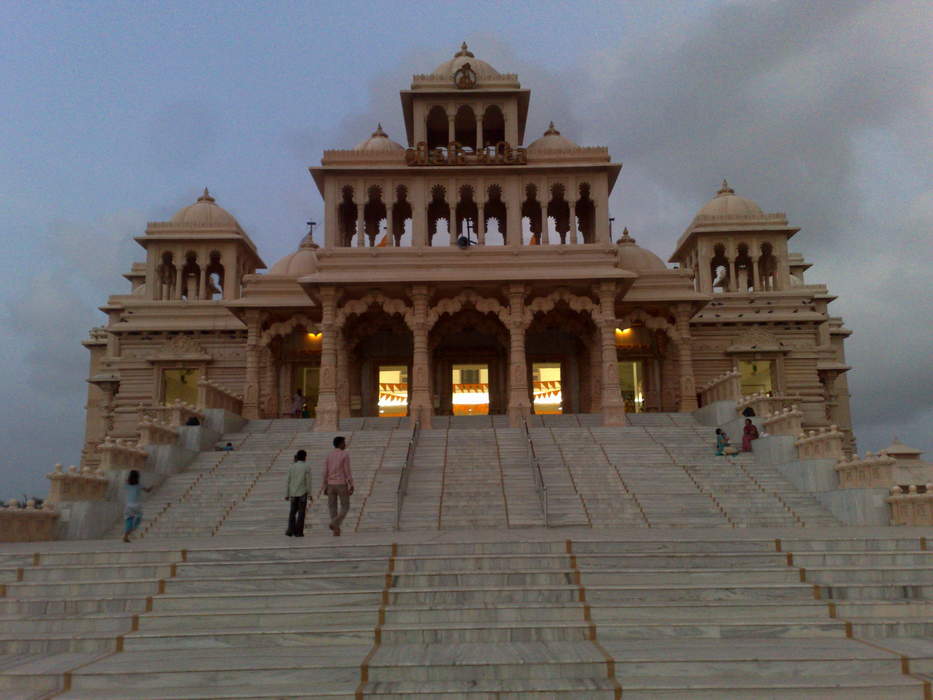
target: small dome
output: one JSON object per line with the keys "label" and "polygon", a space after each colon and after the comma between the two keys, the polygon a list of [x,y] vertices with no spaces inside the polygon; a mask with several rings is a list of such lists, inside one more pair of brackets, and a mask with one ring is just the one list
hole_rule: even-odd
{"label": "small dome", "polygon": [[310,232],[302,240],[297,251],[284,257],[273,265],[267,274],[274,275],[281,275],[300,276],[315,273],[318,268],[318,261],[315,251],[320,247],[314,242]]}
{"label": "small dome", "polygon": [[580,148],[578,144],[563,136],[555,127],[552,120],[547,129],[541,137],[530,144],[527,149],[529,151],[559,151],[576,149]]}
{"label": "small dome", "polygon": [[182,208],[171,218],[171,223],[198,226],[223,227],[238,228],[238,222],[230,213],[215,203],[215,199],[210,194],[206,187],[202,195],[197,199],[196,203]]}
{"label": "small dome", "polygon": [[763,216],[764,214],[761,208],[752,200],[735,195],[734,190],[728,185],[727,181],[723,180],[722,186],[713,199],[700,209],[696,216]]}
{"label": "small dome", "polygon": [[356,145],[353,150],[358,151],[376,151],[380,152],[397,151],[404,151],[403,146],[390,139],[383,130],[380,123],[370,137]]}
{"label": "small dome", "polygon": [[636,244],[635,239],[630,236],[626,227],[617,243],[617,264],[620,268],[637,272],[643,272],[668,269],[664,262],[654,253]]}
{"label": "small dome", "polygon": [[489,64],[484,61],[475,58],[474,54],[470,52],[465,42],[461,45],[461,49],[455,54],[453,58],[439,65],[432,73],[436,75],[451,77],[462,67],[468,63],[479,78],[486,77],[499,77],[502,75]]}

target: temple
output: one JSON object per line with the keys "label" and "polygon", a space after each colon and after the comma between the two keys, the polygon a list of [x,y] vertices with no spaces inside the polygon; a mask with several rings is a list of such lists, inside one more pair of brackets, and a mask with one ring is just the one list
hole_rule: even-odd
{"label": "temple", "polygon": [[825,286],[804,280],[810,264],[788,246],[797,229],[780,213],[768,213],[724,183],[677,240],[667,262],[639,245],[626,229],[614,233],[608,204],[622,167],[603,146],[579,146],[551,124],[541,137],[525,139],[530,93],[514,75],[499,72],[464,47],[450,60],[418,76],[400,93],[407,147],[391,139],[381,126],[352,149],[327,150],[310,174],[325,203],[321,246],[308,233],[294,252],[267,268],[250,236],[207,190],[166,222],[151,222],[137,240],[147,255],[126,274],[131,291],[111,296],[102,308],[108,321],[85,341],[90,361],[84,465],[97,466],[102,441],[137,436],[139,410],[180,400],[194,403],[202,380],[242,396],[245,419],[284,417],[298,412],[314,418],[314,430],[332,431],[347,417],[408,417],[427,429],[438,416],[499,414],[516,426],[528,414],[597,413],[604,425],[624,425],[627,413],[690,411],[716,397],[716,386],[733,381],[741,394],[783,398],[799,407],[804,431],[839,426],[847,455],[853,452],[844,342],[850,332],[827,309],[833,298]]}

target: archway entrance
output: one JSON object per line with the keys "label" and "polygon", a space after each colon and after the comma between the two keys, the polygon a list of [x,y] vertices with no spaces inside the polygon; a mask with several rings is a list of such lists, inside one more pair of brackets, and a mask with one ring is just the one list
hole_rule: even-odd
{"label": "archway entrance", "polygon": [[374,306],[364,313],[350,317],[343,328],[347,355],[348,402],[350,414],[360,416],[399,417],[408,415],[408,405],[410,400],[409,383],[413,348],[411,332],[399,315],[385,313],[381,308]]}
{"label": "archway entrance", "polygon": [[525,345],[530,378],[532,409],[535,414],[585,413],[599,410],[599,393],[594,388],[594,374],[598,375],[599,360],[593,356],[599,349],[596,340],[596,328],[587,314],[571,310],[563,301],[548,312],[536,315],[527,331]]}
{"label": "archway entrance", "polygon": [[292,330],[286,331],[269,339],[268,344],[269,357],[272,364],[270,371],[270,400],[265,407],[264,415],[271,417],[292,416],[297,400],[299,391],[301,392],[300,417],[314,417],[318,400],[322,334],[309,329],[304,323],[296,323]]}
{"label": "archway entrance", "polygon": [[432,328],[429,341],[429,349],[433,356],[435,407],[438,415],[472,415],[505,414],[507,406],[508,330],[494,315],[480,313],[473,309],[464,309],[450,316],[445,315]]}

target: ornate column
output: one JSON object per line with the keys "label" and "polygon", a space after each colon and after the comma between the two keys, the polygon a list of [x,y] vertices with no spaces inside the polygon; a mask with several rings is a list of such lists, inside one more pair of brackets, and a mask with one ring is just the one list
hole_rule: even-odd
{"label": "ornate column", "polygon": [[336,319],[337,288],[328,285],[320,287],[320,295],[322,310],[322,318],[321,329],[323,334],[322,339],[321,364],[318,401],[314,426],[314,431],[335,431],[339,428],[336,392],[336,383],[338,331]]}
{"label": "ornate column", "polygon": [[247,419],[256,419],[260,418],[259,411],[260,376],[259,359],[260,348],[259,339],[261,328],[261,311],[257,309],[248,309],[245,317],[247,328],[245,386],[244,390],[243,417]]}
{"label": "ornate column", "polygon": [[199,267],[198,282],[198,300],[205,300],[208,298],[207,291],[207,277],[206,266],[202,259],[202,263]]}
{"label": "ornate column", "polygon": [[483,118],[481,114],[476,117],[476,152],[479,153],[483,148],[484,143],[483,138]]}
{"label": "ornate column", "polygon": [[337,333],[337,387],[336,391],[338,406],[338,419],[347,418],[351,417],[350,400],[349,377],[349,360],[347,348],[346,336],[342,327]]}
{"label": "ornate column", "polygon": [[541,204],[542,216],[541,232],[540,245],[549,245],[549,219],[547,215],[547,209],[546,204]]}
{"label": "ornate column", "polygon": [[576,212],[576,200],[569,202],[569,219],[568,223],[569,227],[569,236],[571,244],[578,244],[578,236]]}
{"label": "ornate column", "polygon": [[448,123],[448,144],[455,141],[455,115],[447,113]]}
{"label": "ornate column", "polygon": [[517,179],[507,185],[506,205],[507,235],[506,246],[513,247],[519,248],[523,246],[523,236],[522,225],[520,184]]}
{"label": "ornate column", "polygon": [[424,285],[414,285],[410,291],[413,307],[413,316],[411,322],[411,328],[413,336],[413,349],[410,407],[410,419],[412,424],[419,420],[422,428],[431,428],[431,420],[433,409],[430,385],[430,360],[428,350],[428,288]]}
{"label": "ornate column", "polygon": [[508,287],[509,309],[510,356],[509,393],[508,414],[511,427],[520,427],[522,417],[529,415],[531,411],[525,351],[525,286],[520,283],[510,283]]}
{"label": "ornate column", "polygon": [[758,255],[751,258],[751,262],[753,277],[753,286],[755,292],[762,291],[760,279],[759,259]]}
{"label": "ornate column", "polygon": [[600,339],[602,371],[601,375],[602,383],[601,389],[603,420],[603,425],[626,425],[624,402],[621,395],[615,337],[616,320],[615,305],[617,286],[615,281],[601,281],[598,286],[599,304],[599,313],[598,324]]}
{"label": "ornate column", "polygon": [[387,228],[386,230],[388,238],[388,245],[391,247],[397,245],[395,235],[395,219],[394,214],[395,204],[390,203],[387,208],[387,213],[386,220]]}
{"label": "ornate column", "polygon": [[736,260],[735,255],[728,261],[729,287],[729,291],[735,292],[739,291]]}
{"label": "ornate column", "polygon": [[175,273],[175,280],[174,299],[178,300],[182,300],[183,274],[184,261],[183,259],[176,264]]}
{"label": "ornate column", "polygon": [[357,204],[357,218],[356,222],[357,236],[357,246],[362,248],[365,244],[365,231],[364,208],[364,204]]}
{"label": "ornate column", "polygon": [[486,228],[485,207],[485,201],[479,201],[478,206],[477,237],[478,245],[485,245]]}
{"label": "ornate column", "polygon": [[683,412],[696,410],[698,408],[692,362],[691,337],[689,321],[693,314],[693,310],[690,304],[680,304],[675,308],[676,328],[679,337],[678,346],[678,353],[680,380],[680,401],[679,410]]}

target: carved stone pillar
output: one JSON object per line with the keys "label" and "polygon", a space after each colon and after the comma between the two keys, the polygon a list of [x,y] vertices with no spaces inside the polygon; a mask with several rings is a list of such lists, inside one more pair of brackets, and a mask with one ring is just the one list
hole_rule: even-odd
{"label": "carved stone pillar", "polygon": [[760,279],[759,258],[760,257],[756,256],[751,258],[751,264],[753,276],[753,287],[755,292],[762,291]]}
{"label": "carved stone pillar", "polygon": [[574,200],[569,203],[569,218],[568,222],[569,228],[569,239],[571,244],[578,244],[578,236],[576,212],[576,200]]}
{"label": "carved stone pillar", "polygon": [[729,291],[735,292],[740,291],[739,289],[736,260],[734,257],[728,261],[729,286],[728,284]]}
{"label": "carved stone pillar", "polygon": [[476,116],[476,145],[475,143],[476,152],[479,153],[482,149],[484,144],[483,139],[483,120],[482,115]]}
{"label": "carved stone pillar", "polygon": [[345,331],[341,329],[336,332],[337,336],[337,389],[338,415],[339,419],[351,417],[349,377],[349,360]]}
{"label": "carved stone pillar", "polygon": [[422,428],[431,428],[431,419],[433,411],[430,386],[430,360],[428,350],[428,288],[424,285],[414,285],[410,292],[413,305],[413,317],[412,322],[413,348],[410,406],[410,418],[412,425],[419,420]]}
{"label": "carved stone pillar", "polygon": [[397,246],[395,235],[395,219],[394,215],[395,205],[390,203],[387,208],[387,214],[386,218],[388,243],[389,246]]}
{"label": "carved stone pillar", "polygon": [[259,409],[260,379],[259,355],[260,351],[259,338],[261,330],[261,312],[257,309],[248,309],[246,313],[247,336],[246,351],[246,377],[244,390],[243,417],[247,419],[256,419],[260,418]]}
{"label": "carved stone pillar", "polygon": [[207,290],[207,278],[206,265],[202,264],[199,269],[198,280],[198,300],[204,300],[208,299]]}
{"label": "carved stone pillar", "polygon": [[182,258],[176,266],[175,275],[175,280],[174,297],[177,301],[182,299],[183,275],[183,267],[184,263]]}
{"label": "carved stone pillar", "polygon": [[448,114],[448,144],[455,142],[455,115],[451,114]]}
{"label": "carved stone pillar", "polygon": [[549,244],[549,220],[547,213],[546,204],[542,204],[541,235],[539,243],[545,245]]}
{"label": "carved stone pillar", "polygon": [[362,248],[365,244],[365,231],[364,208],[364,204],[357,204],[357,218],[356,222],[357,236],[357,246]]}
{"label": "carved stone pillar", "polygon": [[526,290],[522,283],[513,283],[508,286],[509,309],[510,359],[508,416],[511,427],[520,427],[522,418],[530,414],[531,410],[525,351],[525,324],[524,319]]}
{"label": "carved stone pillar", "polygon": [[337,289],[332,286],[322,286],[320,290],[322,313],[321,329],[323,334],[322,339],[321,366],[319,384],[319,393],[314,426],[314,431],[336,431],[339,427],[336,387],[338,331],[336,320]]}
{"label": "carved stone pillar", "polygon": [[480,202],[478,205],[477,238],[479,245],[485,245],[486,229],[485,206],[485,202]]}
{"label": "carved stone pillar", "polygon": [[600,338],[602,372],[601,377],[602,381],[601,392],[602,401],[603,425],[626,425],[624,402],[621,395],[615,337],[616,320],[615,303],[617,287],[615,281],[601,281],[598,288],[600,313],[598,323]]}
{"label": "carved stone pillar", "polygon": [[675,310],[676,326],[679,338],[678,347],[678,352],[680,383],[680,399],[679,410],[683,412],[692,411],[698,408],[692,362],[691,338],[689,321],[693,314],[691,304],[679,304]]}

